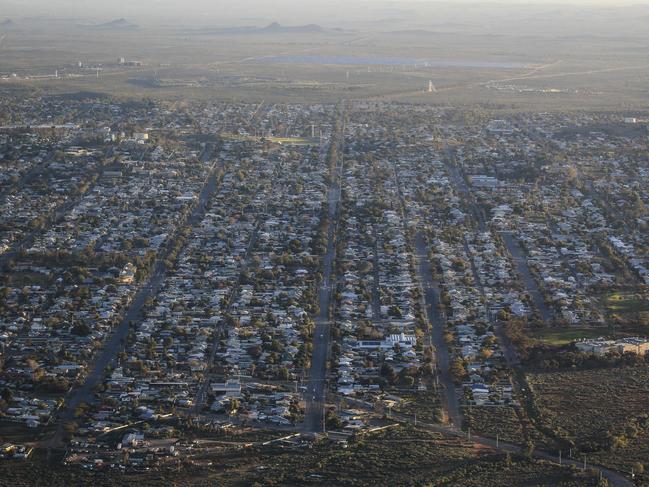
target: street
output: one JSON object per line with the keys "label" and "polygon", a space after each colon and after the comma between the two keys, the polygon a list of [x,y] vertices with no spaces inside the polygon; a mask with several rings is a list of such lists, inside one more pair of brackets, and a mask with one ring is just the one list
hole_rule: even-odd
{"label": "street", "polygon": [[[340,175],[342,171],[343,145],[344,130],[341,123],[340,132],[332,134],[331,144],[340,144],[340,155],[336,161],[330,161],[333,172],[333,180],[329,189],[328,198],[328,215],[329,223],[326,253],[323,260],[323,275],[318,292],[319,312],[315,321],[311,367],[305,393],[306,408],[305,417],[305,430],[313,432],[319,432],[324,430],[324,409],[326,398],[326,385],[327,363],[330,345],[330,310],[331,300],[335,283],[333,277],[335,258],[335,243],[341,193],[340,182]],[[343,112],[338,116],[343,117]]]}
{"label": "street", "polygon": [[[68,395],[59,415],[60,423],[57,433],[48,443],[52,446],[58,446],[62,438],[63,431],[62,426],[64,422],[70,421],[74,418],[75,410],[80,404],[90,402],[93,397],[93,391],[104,379],[107,367],[113,364],[118,354],[124,347],[131,323],[137,321],[141,315],[141,311],[149,298],[157,294],[164,280],[166,269],[164,261],[172,247],[172,239],[170,239],[155,261],[149,278],[139,288],[120,322],[110,335],[105,340],[102,348],[98,353],[89,372],[81,386],[72,390]],[[217,166],[213,165],[206,179],[197,203],[185,222],[180,222],[177,229],[181,228],[185,224],[194,224],[198,222],[218,184]],[[204,161],[209,160],[212,153],[212,148],[205,150],[202,156]]]}

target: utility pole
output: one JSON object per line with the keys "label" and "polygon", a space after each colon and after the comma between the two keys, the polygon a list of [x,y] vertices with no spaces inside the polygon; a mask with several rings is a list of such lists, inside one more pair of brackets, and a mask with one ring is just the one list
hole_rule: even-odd
{"label": "utility pole", "polygon": [[560,449],[559,454],[559,465],[562,465],[562,453]]}

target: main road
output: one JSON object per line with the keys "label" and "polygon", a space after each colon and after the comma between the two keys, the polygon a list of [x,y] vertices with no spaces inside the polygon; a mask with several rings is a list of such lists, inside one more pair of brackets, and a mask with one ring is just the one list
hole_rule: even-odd
{"label": "main road", "polygon": [[[70,391],[59,414],[60,423],[58,431],[52,439],[47,442],[49,446],[55,447],[60,445],[63,432],[63,423],[74,419],[76,408],[83,403],[90,402],[93,398],[93,391],[104,379],[107,367],[114,363],[119,352],[124,349],[127,336],[132,322],[136,322],[141,316],[142,309],[149,298],[157,294],[164,280],[166,271],[165,260],[173,246],[176,235],[169,239],[166,246],[160,252],[153,265],[152,271],[146,282],[140,286],[118,325],[106,339],[101,349],[95,358],[90,371],[80,386]],[[185,225],[194,225],[200,221],[207,207],[208,202],[217,188],[219,172],[217,166],[213,164],[206,178],[197,203],[185,221],[178,224],[177,232]],[[212,147],[207,147],[202,156],[203,162],[207,162],[211,157],[213,151]]]}
{"label": "main road", "polygon": [[[447,422],[454,428],[462,428],[462,416],[456,388],[451,373],[450,353],[444,336],[446,329],[446,319],[440,308],[441,287],[439,281],[433,277],[433,268],[428,255],[428,246],[422,231],[417,231],[414,236],[415,262],[418,280],[423,292],[423,305],[430,328],[429,337],[434,347],[435,354],[434,359],[437,373],[444,390],[444,395],[442,399]],[[404,233],[409,234],[405,223],[407,214],[406,207],[406,201],[403,194],[398,169],[395,163],[394,167],[394,178],[401,208],[402,221],[404,222]]]}
{"label": "main road", "polygon": [[431,337],[435,350],[436,366],[440,381],[444,389],[443,401],[448,421],[457,428],[462,428],[462,417],[456,387],[452,377],[450,355],[444,335],[446,330],[445,319],[440,310],[440,286],[438,281],[433,278],[432,265],[428,257],[428,247],[422,234],[418,232],[415,236],[415,245],[417,269],[420,282],[423,288],[427,319],[431,327]]}
{"label": "main road", "polygon": [[[430,329],[430,338],[435,350],[435,365],[439,378],[444,390],[442,401],[448,422],[454,428],[462,428],[462,416],[456,388],[452,376],[450,354],[444,335],[446,330],[446,320],[440,308],[440,300],[441,290],[440,283],[433,276],[433,269],[428,254],[428,246],[422,231],[417,231],[414,236],[415,260],[417,276],[423,291],[423,303]],[[402,213],[402,218],[405,223],[407,213],[405,199],[403,195],[398,170],[395,164],[394,169],[394,175]],[[408,233],[404,223],[404,233]]]}
{"label": "main road", "polygon": [[538,310],[544,323],[549,324],[553,317],[553,313],[546,304],[537,282],[530,270],[526,255],[521,247],[519,242],[511,232],[501,232],[500,234],[506,246],[512,257],[517,269],[518,273],[522,279],[525,287],[527,291],[530,295],[535,306]]}
{"label": "main road", "polygon": [[329,224],[328,229],[327,248],[323,260],[323,267],[322,278],[318,292],[319,311],[315,321],[315,327],[310,371],[305,393],[306,410],[305,415],[305,430],[311,432],[320,432],[325,430],[325,414],[327,361],[329,354],[331,335],[330,325],[332,317],[330,310],[331,300],[335,283],[334,273],[336,238],[336,234],[339,217],[339,210],[341,195],[341,185],[340,181],[342,172],[344,155],[344,109],[341,104],[334,127],[327,161],[331,172],[331,181],[328,193],[328,215]]}

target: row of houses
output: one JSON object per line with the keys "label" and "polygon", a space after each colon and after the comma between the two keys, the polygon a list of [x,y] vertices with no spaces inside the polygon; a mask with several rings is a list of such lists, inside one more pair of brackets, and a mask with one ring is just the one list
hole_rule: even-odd
{"label": "row of houses", "polygon": [[431,370],[431,355],[424,353],[429,344],[425,335],[426,325],[422,316],[420,284],[414,267],[414,257],[402,205],[399,182],[395,176],[395,164],[387,157],[376,127],[351,123],[346,126],[348,140],[343,177],[343,206],[340,228],[341,247],[336,308],[337,326],[341,333],[339,353],[334,356],[335,388],[340,394],[365,398],[371,400],[380,398],[384,392],[404,388],[413,391],[426,387],[422,381],[423,370]]}
{"label": "row of houses", "polygon": [[[76,128],[58,134],[61,154],[46,156],[41,163],[38,176],[25,178],[25,183],[16,187],[11,193],[12,216],[22,208],[29,213],[31,206],[19,204],[18,199],[34,200],[36,216],[24,214],[24,218],[43,219],[43,230],[30,228],[29,248],[10,264],[8,285],[4,289],[3,305],[0,316],[3,332],[0,336],[0,357],[4,365],[0,378],[0,389],[6,389],[12,398],[0,412],[4,418],[36,427],[53,420],[68,391],[82,382],[92,365],[94,356],[130,304],[138,285],[138,265],[147,266],[145,256],[155,255],[163,242],[188,210],[191,203],[179,201],[173,194],[195,194],[200,190],[208,168],[186,163],[196,156],[190,148],[177,153],[177,158],[164,168],[148,166],[144,163],[127,162],[122,165],[130,168],[128,177],[116,178],[106,175],[104,158],[107,151],[127,161],[134,161],[131,151],[120,145],[88,148],[80,144],[80,138],[90,136],[95,131]],[[37,186],[41,196],[35,197],[32,192]],[[17,223],[13,228],[18,232],[22,227]],[[49,213],[55,210],[57,214],[53,218]]]}

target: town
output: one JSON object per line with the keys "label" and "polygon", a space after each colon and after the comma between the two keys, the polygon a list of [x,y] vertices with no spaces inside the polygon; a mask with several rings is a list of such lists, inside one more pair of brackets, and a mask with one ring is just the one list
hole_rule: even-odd
{"label": "town", "polygon": [[[55,96],[4,100],[0,132],[1,277],[0,300],[0,462],[28,462],[43,453],[70,470],[132,472],[209,468],[217,458],[242,450],[331,448],[342,451],[399,425],[492,449],[574,468],[572,475],[604,476],[614,484],[626,476],[646,482],[649,382],[649,256],[646,237],[649,224],[649,121],[629,113],[515,113],[503,119],[461,107],[432,107],[368,101],[310,104],[132,101],[90,96],[64,102]],[[616,395],[616,414],[603,422],[597,404],[610,408]],[[576,395],[568,405],[556,394]]]}

